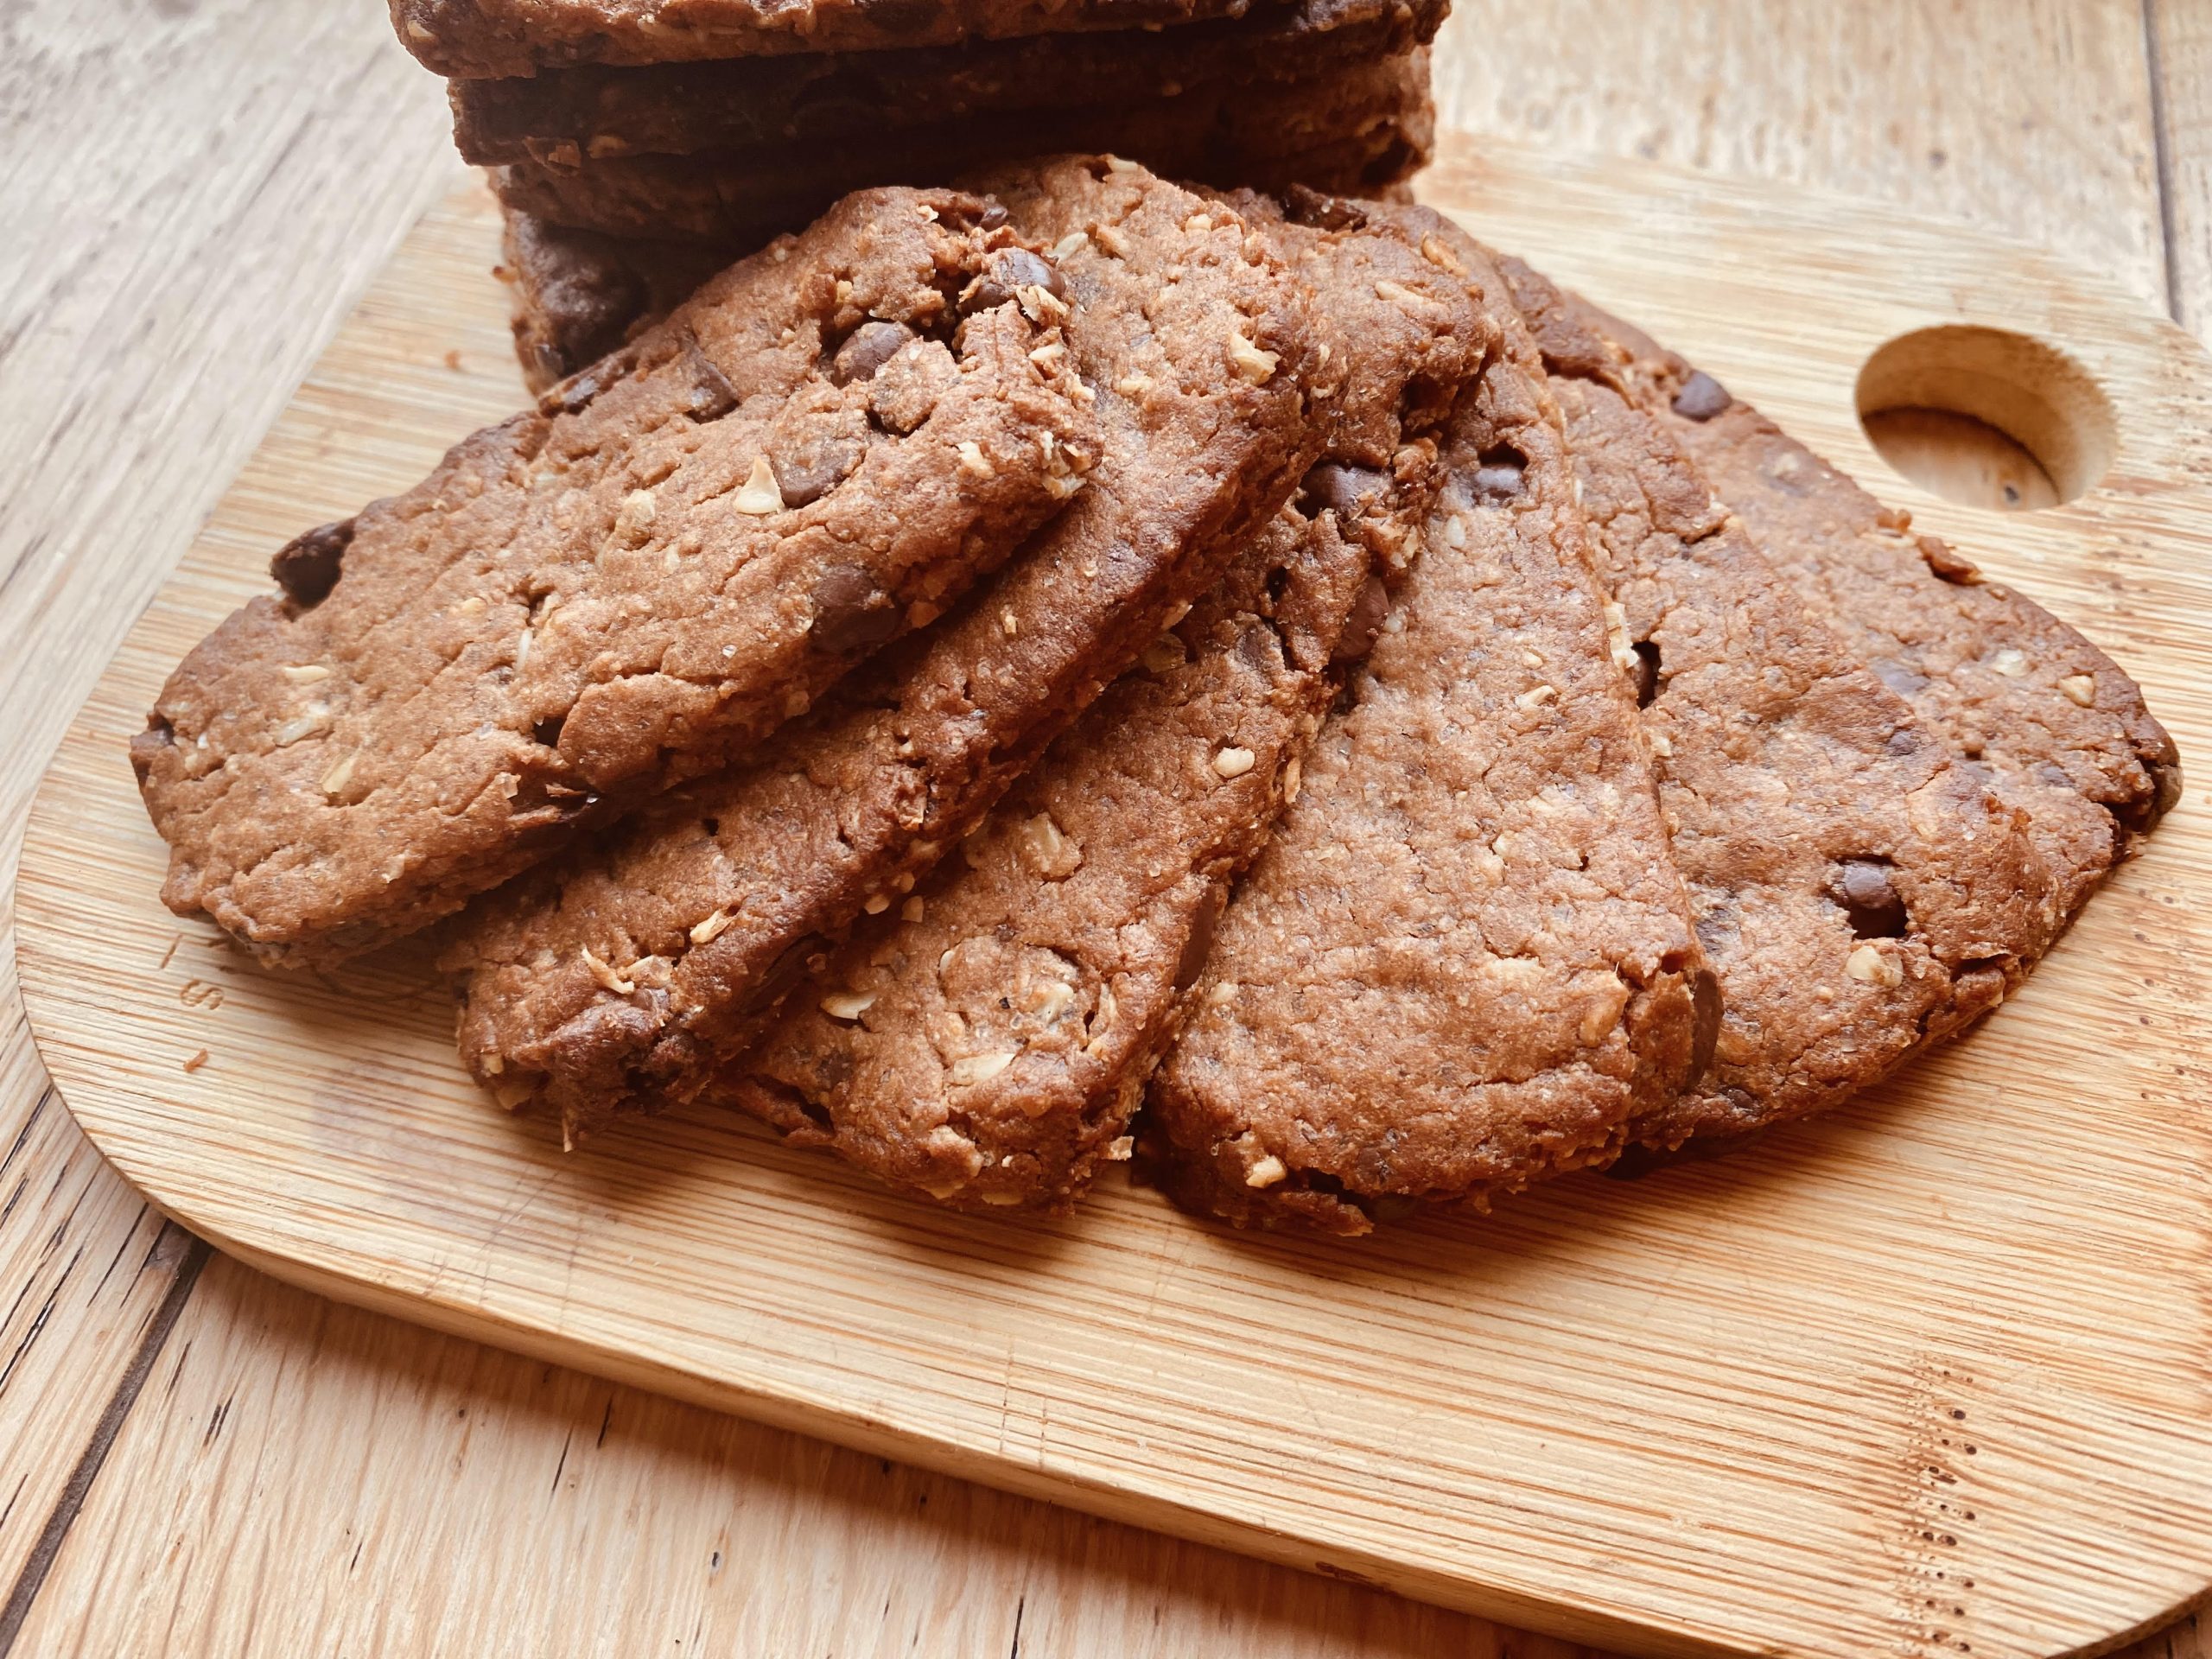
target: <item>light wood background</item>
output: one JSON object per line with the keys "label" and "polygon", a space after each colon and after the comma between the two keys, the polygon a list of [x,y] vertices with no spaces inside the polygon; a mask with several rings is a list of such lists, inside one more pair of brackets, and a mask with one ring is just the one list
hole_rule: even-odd
{"label": "light wood background", "polygon": [[[1557,1644],[910,1471],[334,1306],[223,1260],[150,1214],[85,1144],[47,1087],[16,1010],[12,962],[0,964],[0,1650],[29,1654],[1287,1654],[1564,1656]],[[0,851],[10,862],[28,796],[70,711],[331,331],[443,175],[447,141],[439,86],[396,49],[375,0],[11,0],[0,23]],[[2088,261],[2212,331],[2212,9],[2198,0],[1736,1],[1681,8],[1618,0],[1462,0],[1438,69],[1446,118],[1474,130],[1854,190],[2009,231]],[[2190,1659],[2212,1652],[2188,1624],[2137,1650]]]}

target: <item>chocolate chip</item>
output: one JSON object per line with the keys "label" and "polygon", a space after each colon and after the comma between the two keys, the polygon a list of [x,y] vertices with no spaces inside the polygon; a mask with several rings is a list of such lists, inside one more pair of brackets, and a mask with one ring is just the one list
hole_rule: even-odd
{"label": "chocolate chip", "polygon": [[1918,753],[1923,746],[1923,739],[1910,728],[1899,728],[1890,734],[1885,743],[1885,752],[1893,756],[1908,757]]}
{"label": "chocolate chip", "polygon": [[1378,502],[1387,494],[1390,481],[1388,475],[1377,470],[1328,461],[1311,467],[1300,484],[1310,511],[1334,510],[1341,519],[1357,516],[1372,502]]}
{"label": "chocolate chip", "polygon": [[810,591],[816,613],[812,634],[817,648],[836,655],[849,655],[882,645],[899,632],[901,618],[899,610],[880,592],[868,572],[852,565],[836,565],[821,573]]}
{"label": "chocolate chip", "polygon": [[1694,372],[1685,380],[1672,401],[1673,410],[1683,418],[1700,423],[1710,420],[1727,410],[1732,404],[1732,397],[1717,380],[1702,371]]}
{"label": "chocolate chip", "polygon": [[858,468],[866,454],[866,444],[857,437],[836,435],[806,439],[777,454],[771,463],[785,506],[791,508],[801,507],[822,498]]}
{"label": "chocolate chip", "polygon": [[1647,709],[1654,700],[1659,687],[1661,652],[1655,642],[1645,640],[1636,643],[1632,648],[1637,662],[1634,676],[1637,707]]}
{"label": "chocolate chip", "polygon": [[1363,660],[1371,650],[1383,627],[1391,606],[1389,590],[1380,578],[1370,575],[1353,602],[1331,658],[1332,664],[1342,664]]}
{"label": "chocolate chip", "polygon": [[1201,904],[1178,959],[1173,982],[1176,991],[1186,990],[1197,981],[1210,955],[1224,893],[1218,887],[1210,890]]}
{"label": "chocolate chip", "polygon": [[740,400],[734,386],[719,367],[693,342],[688,342],[688,354],[694,380],[687,401],[687,410],[693,418],[702,423],[718,419],[737,408]]}
{"label": "chocolate chip", "polygon": [[1064,297],[1066,290],[1064,279],[1053,266],[1039,256],[1026,249],[1016,247],[998,250],[988,256],[985,270],[970,283],[958,302],[963,315],[1002,305],[1014,299],[1019,288],[1034,285],[1058,297]]}
{"label": "chocolate chip", "polygon": [[830,375],[833,384],[840,386],[870,380],[880,367],[917,335],[912,328],[895,321],[873,318],[858,327],[839,348],[833,360]]}
{"label": "chocolate chip", "polygon": [[995,229],[1005,224],[1008,217],[1007,211],[1003,205],[995,201],[991,201],[984,207],[977,222],[980,228],[986,230]]}
{"label": "chocolate chip", "polygon": [[1905,906],[1894,887],[1887,860],[1856,858],[1840,861],[1831,894],[1845,910],[1855,937],[1863,939],[1903,937],[1908,930],[1909,919]]}
{"label": "chocolate chip", "polygon": [[1709,1068],[1717,1043],[1723,1012],[1722,998],[1717,975],[1708,968],[1699,968],[1691,976],[1694,1019],[1692,1069],[1683,1085],[1686,1089],[1702,1077]]}
{"label": "chocolate chip", "polygon": [[270,569],[271,576],[296,610],[309,610],[327,598],[340,578],[343,557],[354,535],[356,519],[350,518],[312,529],[288,543],[273,556]]}
{"label": "chocolate chip", "polygon": [[1877,659],[1870,664],[1877,677],[1891,690],[1903,696],[1910,696],[1924,689],[1929,683],[1928,679],[1905,664],[1892,659]]}
{"label": "chocolate chip", "polygon": [[538,404],[539,412],[549,418],[556,415],[579,413],[611,385],[627,376],[635,365],[635,353],[626,349],[599,359],[541,394]]}
{"label": "chocolate chip", "polygon": [[1298,224],[1328,232],[1356,231],[1365,227],[1369,217],[1361,204],[1342,197],[1328,195],[1302,185],[1293,185],[1283,200],[1293,220]]}

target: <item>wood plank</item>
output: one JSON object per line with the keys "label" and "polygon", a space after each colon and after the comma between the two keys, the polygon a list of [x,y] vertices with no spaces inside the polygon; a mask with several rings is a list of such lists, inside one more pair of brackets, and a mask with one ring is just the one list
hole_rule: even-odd
{"label": "wood plank", "polygon": [[[0,138],[10,234],[0,239],[0,868],[10,868],[32,789],[73,709],[323,341],[447,168],[435,93],[393,48],[380,15],[304,0],[218,0],[170,14],[35,0],[0,17]],[[190,1252],[98,1158],[49,1093],[19,1018],[11,943],[0,947],[0,1413],[9,1451],[0,1495],[0,1600],[35,1586],[41,1542]],[[13,890],[0,894],[0,932],[8,931]]]}
{"label": "wood plank", "polygon": [[332,1304],[218,1259],[194,1300],[193,1338],[173,1344],[114,1453],[118,1466],[165,1471],[158,1491],[103,1481],[70,1539],[57,1593],[41,1599],[20,1644],[25,1654],[545,1654],[1122,1655],[1147,1659],[1232,1650],[1284,1656],[1497,1654],[1497,1638],[1478,1623],[1377,1592],[1177,1542],[579,1376]]}
{"label": "wood plank", "polygon": [[[1536,5],[1461,4],[1437,53],[1440,117],[1465,130],[1537,142],[1560,151],[1637,157],[1740,176],[1847,191],[1917,213],[1949,215],[2068,254],[2162,302],[2164,288],[2153,122],[2139,0],[1884,0],[1883,3],[1834,4],[1832,0],[1740,0],[1689,7],[1629,0],[1558,0]],[[2164,0],[2175,14],[2203,13],[2189,0]]]}
{"label": "wood plank", "polygon": [[[114,759],[175,656],[263,577],[258,562],[289,529],[419,473],[456,423],[502,408],[511,380],[447,365],[484,361],[503,324],[480,270],[495,226],[476,192],[426,222],[334,344],[74,727],[35,819],[22,877],[24,969],[35,1024],[75,1109],[131,1176],[223,1244],[314,1285],[525,1349],[1016,1487],[1571,1632],[1605,1631],[1647,1648],[1857,1653],[1902,1630],[1919,1646],[1961,1633],[1986,1656],[2109,1639],[2212,1582],[2212,1433],[2199,1415],[2204,1287],[2191,1265],[2201,1221],[2171,1173],[2173,1140],[2212,1136],[2187,1044],[2194,963],[2211,944],[2212,825],[2192,800],[2077,925],[2071,944],[1977,1039],[1800,1135],[1637,1190],[1554,1187],[1479,1224],[1435,1217],[1362,1249],[1229,1238],[1124,1189],[1103,1192],[1074,1224],[1015,1229],[940,1215],[704,1114],[683,1114],[574,1155],[489,1110],[454,1067],[442,996],[400,962],[316,983],[260,974],[153,903],[161,853]],[[1542,163],[1492,145],[1430,181],[1483,230],[1650,323],[1852,467],[1882,475],[1852,412],[1851,387],[1875,344],[1937,321],[2011,324],[2061,345],[2108,389],[2122,457],[2104,485],[2062,510],[1997,518],[1891,491],[1961,537],[1971,556],[2087,621],[2131,665],[2190,752],[2212,741],[2206,522],[2188,441],[2212,400],[2204,354],[2133,300],[2003,240],[1917,226],[1886,211],[1635,167]],[[1655,251],[1688,242],[1706,251],[1694,271]],[[1947,1611],[1955,1573],[1983,1586]]]}
{"label": "wood plank", "polygon": [[2160,169],[2173,311],[2177,318],[2201,336],[2212,340],[2212,10],[2198,0],[2144,0],[2158,104]]}

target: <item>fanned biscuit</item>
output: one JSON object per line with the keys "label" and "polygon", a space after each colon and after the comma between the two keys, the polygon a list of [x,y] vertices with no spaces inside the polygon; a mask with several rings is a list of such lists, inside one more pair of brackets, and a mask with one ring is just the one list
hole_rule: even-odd
{"label": "fanned biscuit", "polygon": [[696,60],[909,48],[963,41],[1099,29],[1154,28],[1244,13],[1251,0],[817,0],[798,6],[783,0],[388,0],[400,42],[420,61],[439,74],[458,79],[531,76],[543,68],[584,63],[645,65]]}
{"label": "fanned biscuit", "polygon": [[1805,605],[1722,504],[1662,420],[1634,400],[1625,364],[1544,278],[1514,260],[1498,260],[1550,370],[1603,578],[1611,594],[1615,658],[1639,682],[1675,861],[1691,887],[1699,933],[1719,976],[1723,1016],[1711,1069],[1698,1087],[1638,1118],[1634,1133],[1645,1144],[1670,1149],[1693,1135],[1738,1135],[1832,1105],[1993,1008],[2024,974],[2050,931],[2056,894],[2021,812],[2005,804]]}
{"label": "fanned biscuit", "polygon": [[1707,376],[1630,327],[1591,308],[1585,315],[1622,350],[1636,388],[1807,604],[2007,803],[2030,814],[2033,839],[2056,885],[2050,931],[2063,928],[2113,867],[2132,855],[2180,791],[2178,753],[2130,677],[2090,641],[2010,586],[1992,582],[1936,537],[1912,533],[1909,515],[1889,509]]}
{"label": "fanned biscuit", "polygon": [[332,961],[426,925],[548,854],[586,820],[721,764],[810,703],[854,662],[957,596],[1065,505],[1097,448],[1094,422],[1065,365],[1064,302],[1047,311],[1019,299],[1019,282],[1059,283],[1047,262],[994,222],[1004,211],[964,192],[890,190],[851,198],[804,235],[728,270],[664,324],[518,416],[461,442],[416,488],[294,542],[275,557],[279,595],[257,599],[222,624],[172,675],[132,754],[147,806],[172,852],[164,898],[180,914],[204,911],[271,962]]}
{"label": "fanned biscuit", "polygon": [[460,1043],[471,1071],[513,1102],[549,1096],[573,1133],[612,1115],[690,1096],[762,1031],[783,995],[858,916],[896,906],[1064,728],[1220,575],[1245,537],[1272,518],[1319,451],[1325,429],[1315,398],[1319,340],[1305,289],[1262,236],[1232,213],[1121,162],[1072,158],[995,175],[990,185],[1024,233],[1054,249],[1073,306],[1066,355],[1095,398],[1102,456],[1066,514],[962,609],[777,741],[760,762],[673,798],[573,862],[486,905],[449,960],[466,977]]}
{"label": "fanned biscuit", "polygon": [[1560,427],[1536,352],[1479,249],[1433,216],[1401,208],[1389,214],[1435,257],[1462,268],[1503,328],[1505,349],[1446,429],[1445,486],[1409,578],[1343,710],[1326,724],[1306,758],[1304,788],[1224,912],[1182,1037],[1155,1073],[1140,1136],[1147,1163],[1180,1203],[1243,1224],[1292,1220],[1344,1234],[1367,1231],[1375,1211],[1411,1200],[1476,1200],[1618,1154],[1638,1117],[1672,1097],[1700,1072],[1713,1039],[1713,988],[1669,851],[1630,683],[1614,664]]}
{"label": "fanned biscuit", "polygon": [[[709,1095],[769,1120],[798,1143],[828,1146],[886,1179],[959,1205],[1065,1207],[1103,1160],[1127,1154],[1126,1127],[1151,1067],[1173,1037],[1228,885],[1262,847],[1284,799],[1299,793],[1300,759],[1344,671],[1371,645],[1439,483],[1434,430],[1494,347],[1496,330],[1459,279],[1388,232],[1321,231],[1271,221],[1341,339],[1343,380],[1328,449],[1296,500],[1247,543],[1221,587],[1160,639],[897,911],[861,929],[752,1054],[724,1071]],[[1271,206],[1243,195],[1236,203],[1249,220],[1273,219]]]}
{"label": "fanned biscuit", "polygon": [[1434,124],[1427,49],[1349,63],[1302,79],[1249,87],[1214,82],[1173,96],[1103,104],[1079,103],[906,130],[893,140],[871,129],[764,147],[740,145],[682,155],[644,154],[519,160],[490,169],[493,188],[507,207],[558,223],[625,237],[695,239],[727,246],[765,225],[780,229],[805,220],[828,201],[858,187],[942,180],[1014,159],[1058,150],[1111,150],[1173,178],[1274,188],[1296,182],[1351,193],[1378,191],[1408,175],[1427,158]]}
{"label": "fanned biscuit", "polygon": [[1297,0],[1168,30],[1139,29],[1037,36],[898,51],[679,62],[639,68],[590,65],[516,78],[455,81],[451,87],[457,144],[466,160],[486,166],[533,161],[571,168],[615,156],[739,149],[755,154],[788,145],[814,145],[1023,115],[1052,122],[1071,109],[1098,114],[1164,99],[1217,97],[1216,88],[1233,86],[1241,96],[1398,54],[1429,41],[1448,9],[1447,0]]}

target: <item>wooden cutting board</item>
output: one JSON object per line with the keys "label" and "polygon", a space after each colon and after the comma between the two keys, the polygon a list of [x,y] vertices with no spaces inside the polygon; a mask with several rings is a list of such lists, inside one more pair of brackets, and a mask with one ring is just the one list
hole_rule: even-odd
{"label": "wooden cutting board", "polygon": [[[687,1113],[563,1154],[548,1125],[506,1119],[471,1088],[451,1053],[451,1013],[419,952],[327,976],[279,978],[156,902],[163,854],[136,799],[124,747],[169,667],[219,618],[264,587],[269,552],[294,532],[415,481],[452,440],[518,407],[489,200],[469,185],[427,217],[331,346],[73,724],[33,812],[19,878],[17,945],[32,1027],[63,1096],[102,1151],[163,1211],[259,1268],[340,1298],[967,1477],[1582,1639],[1656,1653],[2042,1656],[2112,1645],[2212,1586],[2212,1124],[2199,988],[2212,956],[2212,799],[2200,782],[2022,994],[1970,1041],[1846,1109],[1736,1157],[1623,1183],[1580,1177],[1479,1217],[1425,1217],[1355,1244],[1243,1236],[1185,1219],[1151,1193],[1111,1182],[1071,1221],[1045,1224],[944,1215],[737,1122]],[[2191,765],[2212,763],[2212,363],[2141,302],[2034,251],[1854,203],[1611,163],[1574,167],[1459,141],[1425,182],[1427,198],[1668,339],[1881,492],[2087,629],[2141,679]],[[1920,329],[1987,327],[1892,347],[1868,382],[1878,402],[1932,403],[2005,421],[2082,499],[2033,513],[1944,505],[1888,471],[1853,416],[1854,385],[1876,349]]]}

